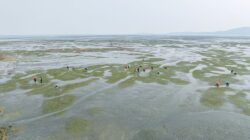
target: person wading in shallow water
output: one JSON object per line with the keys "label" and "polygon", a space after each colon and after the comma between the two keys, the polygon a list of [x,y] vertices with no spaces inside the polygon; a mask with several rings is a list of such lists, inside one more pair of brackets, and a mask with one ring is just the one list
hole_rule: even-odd
{"label": "person wading in shallow water", "polygon": [[229,82],[227,82],[225,83],[228,88],[230,84],[229,83]]}
{"label": "person wading in shallow water", "polygon": [[135,70],[139,73],[140,72],[140,68],[139,67]]}
{"label": "person wading in shallow water", "polygon": [[42,85],[43,81],[42,77],[40,77],[40,78],[40,82]]}
{"label": "person wading in shallow water", "polygon": [[154,69],[152,65],[151,68],[152,71]]}
{"label": "person wading in shallow water", "polygon": [[36,83],[37,79],[35,76],[33,79],[34,83]]}
{"label": "person wading in shallow water", "polygon": [[220,83],[221,82],[217,81],[216,80],[215,85],[218,89],[220,87]]}

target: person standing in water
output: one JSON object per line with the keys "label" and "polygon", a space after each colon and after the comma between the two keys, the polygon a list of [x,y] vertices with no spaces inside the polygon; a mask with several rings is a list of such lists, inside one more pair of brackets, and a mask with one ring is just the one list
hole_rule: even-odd
{"label": "person standing in water", "polygon": [[230,82],[226,82],[226,85],[228,88],[230,84],[228,83]]}
{"label": "person standing in water", "polygon": [[40,82],[42,85],[43,81],[42,77],[40,77],[40,78]]}
{"label": "person standing in water", "polygon": [[154,69],[152,65],[151,68],[152,71]]}
{"label": "person standing in water", "polygon": [[235,70],[231,70],[231,73],[235,72],[233,71]]}
{"label": "person standing in water", "polygon": [[216,81],[215,85],[218,89],[220,86],[220,82],[218,81]]}
{"label": "person standing in water", "polygon": [[135,70],[139,73],[140,72],[140,68],[139,67]]}
{"label": "person standing in water", "polygon": [[37,79],[35,76],[33,79],[34,83],[36,83]]}

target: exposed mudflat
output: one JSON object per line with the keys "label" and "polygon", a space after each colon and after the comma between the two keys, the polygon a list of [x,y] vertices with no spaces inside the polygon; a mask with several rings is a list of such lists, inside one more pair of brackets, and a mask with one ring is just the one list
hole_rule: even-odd
{"label": "exposed mudflat", "polygon": [[[208,140],[212,139],[221,140],[246,140],[250,139],[250,40],[246,38],[185,37],[166,37],[162,36],[150,37],[123,36],[117,37],[98,37],[43,38],[25,38],[0,40],[0,139],[7,140],[26,140],[30,139],[43,140],[66,140],[70,139],[89,140],[183,140]],[[218,83],[219,87],[214,86]]]}

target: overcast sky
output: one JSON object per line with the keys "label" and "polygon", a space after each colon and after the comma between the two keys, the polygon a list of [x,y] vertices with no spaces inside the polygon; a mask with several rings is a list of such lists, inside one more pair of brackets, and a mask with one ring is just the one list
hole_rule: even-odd
{"label": "overcast sky", "polygon": [[224,30],[236,27],[246,26],[250,26],[250,0],[0,0],[0,35],[40,35],[63,34],[150,34],[162,34],[171,32],[210,31]]}

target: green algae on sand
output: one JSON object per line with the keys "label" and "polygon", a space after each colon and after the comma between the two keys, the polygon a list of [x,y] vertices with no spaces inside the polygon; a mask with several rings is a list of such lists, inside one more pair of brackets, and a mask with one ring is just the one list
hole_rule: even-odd
{"label": "green algae on sand", "polygon": [[[213,66],[205,68],[204,68],[201,70],[195,70],[192,72],[192,76],[195,78],[200,80],[203,81],[211,83],[213,83],[217,80],[229,81],[231,83],[235,83],[239,81],[236,79],[235,78],[232,74],[228,73],[216,73],[212,71],[219,70],[215,67],[211,67]],[[205,74],[212,74],[212,76],[208,76]]]}
{"label": "green algae on sand", "polygon": [[30,91],[27,93],[30,95],[42,94],[43,96],[48,97],[58,96],[66,93],[72,90],[89,85],[91,83],[97,80],[97,78],[91,78],[93,79],[89,79],[89,80],[77,83],[69,84],[63,86],[59,88],[59,87],[57,88],[55,87],[56,85],[52,83],[45,85],[39,85],[34,88]]}
{"label": "green algae on sand", "polygon": [[136,80],[133,76],[132,78],[130,78],[118,84],[120,85],[117,85],[121,88],[127,88],[134,85]]}
{"label": "green algae on sand", "polygon": [[77,83],[69,84],[62,87],[62,92],[67,92],[71,90],[86,86],[93,82],[97,80],[99,78],[91,78],[93,79],[89,79],[89,80]]}
{"label": "green algae on sand", "polygon": [[85,78],[87,77],[84,72],[83,69],[75,68],[72,70],[67,70],[67,68],[59,68],[57,69],[50,69],[47,71],[47,75],[48,73],[51,77],[52,75],[54,79],[56,79],[64,81],[70,80],[74,80],[78,78]]}
{"label": "green algae on sand", "polygon": [[[12,77],[11,79],[0,85],[0,90],[3,92],[9,92],[15,90],[19,88],[24,89],[29,89],[36,88],[39,84],[39,78],[41,77],[43,78],[43,82],[45,83],[49,82],[49,79],[46,74],[38,73],[27,72],[30,74],[19,74],[19,73]],[[37,77],[37,82],[36,85],[33,81],[33,77]]]}
{"label": "green algae on sand", "polygon": [[3,92],[9,92],[15,90],[17,86],[16,81],[12,79],[12,80],[7,81],[7,82],[0,85],[0,91]]}
{"label": "green algae on sand", "polygon": [[72,95],[67,95],[65,96],[59,97],[47,100],[44,100],[43,104],[42,105],[43,113],[50,113],[58,111],[65,109],[65,108],[70,106],[76,99],[76,97]]}
{"label": "green algae on sand", "polygon": [[108,83],[114,83],[119,81],[127,77],[128,75],[128,73],[119,67],[113,67],[110,72],[112,73],[112,75],[107,77],[106,78]]}
{"label": "green algae on sand", "polygon": [[46,97],[50,97],[62,95],[63,93],[61,89],[57,88],[54,88],[56,87],[52,84],[47,84],[49,85],[38,85],[30,91],[29,90],[28,95],[34,95],[41,94]]}
{"label": "green algae on sand", "polygon": [[17,82],[18,82],[20,78],[24,76],[24,74],[17,74],[14,76],[9,80],[2,84],[0,84],[0,91],[3,92],[9,92],[15,90],[16,90],[17,86]]}

